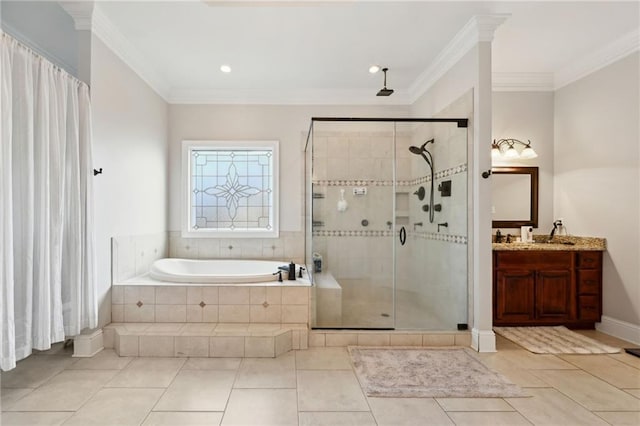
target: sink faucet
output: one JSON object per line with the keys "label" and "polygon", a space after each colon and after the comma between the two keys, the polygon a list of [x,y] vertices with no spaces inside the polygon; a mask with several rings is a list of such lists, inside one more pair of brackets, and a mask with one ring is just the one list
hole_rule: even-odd
{"label": "sink faucet", "polygon": [[553,227],[550,233],[548,240],[548,242],[551,242],[558,228],[562,226],[562,222],[561,220],[557,220],[553,222]]}

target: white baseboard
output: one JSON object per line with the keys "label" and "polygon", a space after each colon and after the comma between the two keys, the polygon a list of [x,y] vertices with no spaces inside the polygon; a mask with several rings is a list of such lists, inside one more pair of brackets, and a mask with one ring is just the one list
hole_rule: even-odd
{"label": "white baseboard", "polygon": [[596,324],[596,329],[599,331],[624,340],[640,345],[640,325],[638,325],[615,319],[607,316],[602,316],[601,322]]}
{"label": "white baseboard", "polygon": [[496,352],[496,340],[495,333],[491,330],[481,330],[473,328],[471,333],[472,339],[471,347],[479,352]]}
{"label": "white baseboard", "polygon": [[104,349],[102,329],[86,331],[79,335],[74,337],[74,352],[73,357],[91,357],[95,355],[99,352]]}

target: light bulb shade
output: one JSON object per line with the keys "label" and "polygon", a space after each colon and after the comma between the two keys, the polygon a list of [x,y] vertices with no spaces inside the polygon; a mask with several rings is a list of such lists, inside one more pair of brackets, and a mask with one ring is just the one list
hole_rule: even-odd
{"label": "light bulb shade", "polygon": [[510,146],[506,151],[504,155],[506,159],[515,159],[519,157],[519,155],[516,149],[512,146]]}
{"label": "light bulb shade", "polygon": [[519,156],[523,159],[532,159],[537,157],[538,156],[536,152],[530,146],[526,146],[522,151]]}
{"label": "light bulb shade", "polygon": [[497,146],[493,146],[491,150],[491,155],[492,159],[497,159],[501,157],[502,155],[500,150]]}

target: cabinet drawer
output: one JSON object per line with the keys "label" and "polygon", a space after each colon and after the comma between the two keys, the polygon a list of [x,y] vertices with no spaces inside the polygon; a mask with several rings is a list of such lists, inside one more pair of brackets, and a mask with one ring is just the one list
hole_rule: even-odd
{"label": "cabinet drawer", "polygon": [[600,319],[599,296],[579,296],[579,319],[584,320],[594,320],[599,321]]}
{"label": "cabinet drawer", "polygon": [[600,294],[600,279],[601,279],[599,270],[579,270],[577,275],[578,283],[578,294],[591,294],[596,295]]}
{"label": "cabinet drawer", "polygon": [[494,267],[500,269],[567,269],[572,268],[573,252],[533,251],[518,251],[508,252],[495,252]]}
{"label": "cabinet drawer", "polygon": [[601,267],[602,261],[602,253],[597,251],[591,252],[582,252],[578,253],[578,260],[577,264],[578,268],[592,268],[597,269]]}

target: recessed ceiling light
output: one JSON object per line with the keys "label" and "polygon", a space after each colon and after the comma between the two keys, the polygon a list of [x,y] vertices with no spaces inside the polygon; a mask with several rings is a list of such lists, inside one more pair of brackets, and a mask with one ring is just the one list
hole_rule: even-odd
{"label": "recessed ceiling light", "polygon": [[378,72],[379,70],[380,72],[380,67],[381,66],[373,65],[369,68],[369,72],[373,74]]}
{"label": "recessed ceiling light", "polygon": [[220,68],[221,71],[225,73],[230,73],[231,71],[231,67],[228,65],[222,65]]}

